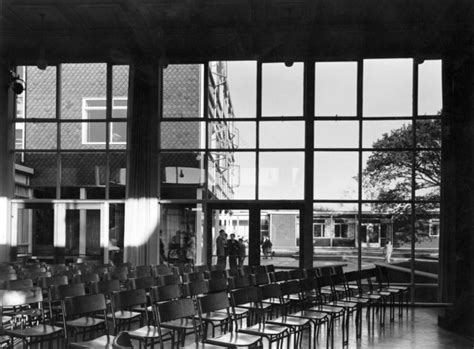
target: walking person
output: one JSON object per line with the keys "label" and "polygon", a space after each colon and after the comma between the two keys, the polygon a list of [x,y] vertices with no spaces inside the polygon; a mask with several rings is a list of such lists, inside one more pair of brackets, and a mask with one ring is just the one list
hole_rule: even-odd
{"label": "walking person", "polygon": [[225,231],[222,228],[219,232],[219,236],[216,239],[216,249],[217,261],[217,265],[224,269],[226,268],[226,263],[227,255],[226,257],[227,245],[227,240]]}
{"label": "walking person", "polygon": [[265,260],[266,258],[267,260],[268,256],[272,256],[272,244],[268,236],[265,236],[264,240],[262,243],[262,249],[264,257]]}
{"label": "walking person", "polygon": [[239,244],[239,249],[238,262],[238,266],[241,267],[242,267],[245,259],[246,251],[245,242],[244,244],[243,238],[239,238],[238,242]]}

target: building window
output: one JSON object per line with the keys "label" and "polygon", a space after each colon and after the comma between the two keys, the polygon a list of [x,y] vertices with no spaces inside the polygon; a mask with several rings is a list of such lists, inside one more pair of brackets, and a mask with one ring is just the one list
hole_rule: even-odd
{"label": "building window", "polygon": [[336,219],[335,221],[334,230],[335,234],[335,238],[348,238],[348,225],[344,220],[340,219]]}
{"label": "building window", "polygon": [[434,237],[438,237],[439,235],[439,219],[430,219],[429,224],[429,236]]}
{"label": "building window", "polygon": [[324,238],[325,236],[325,220],[315,220],[313,224],[313,238]]}
{"label": "building window", "polygon": [[[106,121],[106,98],[83,98],[83,119],[92,120],[101,120]],[[82,140],[83,144],[104,144],[106,140],[106,136],[105,123],[90,122],[83,124]],[[127,132],[126,123],[122,122],[110,122],[109,143],[112,144],[126,144],[126,134]],[[116,118],[125,119],[127,115],[127,97],[113,97],[112,118]]]}

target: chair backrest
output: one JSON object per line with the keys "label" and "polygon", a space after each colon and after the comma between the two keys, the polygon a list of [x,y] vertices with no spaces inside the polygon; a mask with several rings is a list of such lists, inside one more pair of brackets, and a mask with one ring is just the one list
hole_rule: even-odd
{"label": "chair backrest", "polygon": [[160,282],[163,286],[164,285],[181,284],[182,282],[181,276],[177,274],[170,274],[168,275],[163,275],[159,276]]}
{"label": "chair backrest", "polygon": [[68,277],[65,275],[54,275],[56,276],[46,277],[40,277],[38,280],[38,286],[45,290],[49,289],[50,286],[55,285],[67,285],[68,283]]}
{"label": "chair backrest", "polygon": [[257,286],[262,285],[264,285],[270,283],[270,278],[268,273],[257,273],[259,274],[254,274],[252,278],[253,280],[253,285]]}
{"label": "chair backrest", "polygon": [[255,274],[264,273],[268,273],[267,270],[266,266],[260,265],[258,266],[251,266],[252,273]]}
{"label": "chair backrest", "polygon": [[18,278],[17,274],[15,273],[5,272],[7,273],[0,273],[0,280],[4,281],[13,280],[17,280]]}
{"label": "chair backrest", "polygon": [[187,273],[192,273],[193,271],[193,269],[191,265],[183,265],[178,267],[178,273],[182,275],[182,274]]}
{"label": "chair backrest", "polygon": [[159,264],[161,265],[152,266],[152,275],[156,277],[157,276],[163,275],[167,275],[172,274],[172,272],[168,266],[163,264]]}
{"label": "chair backrest", "polygon": [[67,265],[63,264],[49,264],[47,267],[48,271],[50,271],[54,277],[56,275],[61,275],[65,272],[69,270],[69,268]]}
{"label": "chair backrest", "polygon": [[242,276],[238,269],[234,268],[230,269],[225,269],[224,271],[226,275],[227,278],[234,277],[238,277]]}
{"label": "chair backrest", "polygon": [[262,294],[262,298],[263,300],[271,298],[277,298],[282,299],[282,294],[281,290],[280,285],[276,283],[271,283],[273,284],[268,284],[261,286],[260,287]]}
{"label": "chair backrest", "polygon": [[209,292],[209,284],[207,280],[199,280],[201,281],[197,281],[191,282],[187,284],[183,284],[183,291],[186,287],[188,290],[188,292],[183,292],[184,294],[185,296],[189,296],[196,297],[205,294]]}
{"label": "chair backrest", "polygon": [[206,273],[210,271],[210,269],[208,265],[196,265],[193,267],[193,271],[195,272],[199,272]]}
{"label": "chair backrest", "polygon": [[84,274],[76,275],[74,276],[73,281],[74,283],[78,283],[91,284],[89,283],[100,281],[100,278],[98,274],[94,273],[86,273],[88,274]]}
{"label": "chair backrest", "polygon": [[320,270],[320,274],[321,276],[330,275],[333,273],[333,269],[332,266],[324,266],[319,268]]}
{"label": "chair backrest", "polygon": [[27,305],[37,303],[42,303],[43,299],[42,291],[40,287],[29,287],[25,288],[16,290],[0,290],[0,305],[3,307],[14,307],[23,305]]}
{"label": "chair backrest", "polygon": [[283,297],[288,296],[293,294],[297,294],[300,295],[301,290],[299,281],[297,280],[291,280],[284,282],[280,283],[280,287]]}
{"label": "chair backrest", "polygon": [[172,300],[175,299],[181,298],[182,294],[182,290],[180,285],[174,284],[156,287],[158,286],[152,287],[150,289],[150,297],[152,302],[154,303]]}
{"label": "chair backrest", "polygon": [[234,290],[230,291],[231,303],[233,307],[235,307],[243,304],[252,303],[256,303],[258,307],[261,303],[262,297],[262,292],[260,288],[253,286],[248,287]]}
{"label": "chair backrest", "polygon": [[147,277],[136,278],[127,280],[129,281],[128,288],[131,289],[144,289],[146,290],[153,286],[158,286],[158,282],[159,282],[157,278],[151,276],[147,276]]}
{"label": "chair backrest", "polygon": [[223,278],[218,278],[216,279],[209,279],[208,282],[208,288],[209,288],[208,292],[211,293],[222,291],[226,291],[228,286],[227,281],[227,279]]}
{"label": "chair backrest", "polygon": [[147,305],[147,297],[145,289],[131,289],[133,290],[128,290],[113,292],[111,297],[114,310],[125,310],[135,306],[142,305]]}
{"label": "chair backrest", "polygon": [[50,285],[50,293],[49,297],[51,301],[58,301],[63,300],[67,297],[80,296],[85,295],[85,285],[81,283],[76,284],[60,285]]}
{"label": "chair backrest", "polygon": [[209,280],[218,279],[226,279],[226,275],[225,271],[221,269],[222,270],[217,269],[215,270],[211,270],[207,272],[207,277]]}
{"label": "chair backrest", "polygon": [[137,266],[133,272],[135,278],[139,278],[150,277],[152,276],[151,269],[152,268],[148,265],[140,265],[142,266]]}
{"label": "chair backrest", "polygon": [[17,290],[27,288],[32,288],[33,286],[33,280],[31,279],[24,279],[20,280],[11,280],[7,281],[6,286],[7,289],[12,290]]}
{"label": "chair backrest", "polygon": [[107,308],[105,296],[102,294],[93,294],[89,295],[86,295],[70,297],[66,297],[64,300],[64,309],[66,318],[74,317],[80,315],[87,315],[94,314],[98,312],[103,312],[104,316],[105,316]]}
{"label": "chair backrest", "polygon": [[219,310],[227,310],[230,314],[230,301],[227,292],[219,292],[208,294],[198,298],[198,302],[199,308],[201,313],[206,313],[213,312]]}
{"label": "chair backrest", "polygon": [[115,291],[120,291],[120,284],[119,280],[115,279],[111,280],[107,280],[92,282],[90,286],[90,290],[92,294],[96,294],[101,293],[105,295],[108,295]]}
{"label": "chair backrest", "polygon": [[128,279],[128,271],[124,270],[119,270],[117,271],[113,271],[109,273],[104,275],[104,279],[112,280],[113,279],[119,280],[121,282],[126,282]]}
{"label": "chair backrest", "polygon": [[344,270],[342,265],[336,265],[338,266],[333,266],[332,268],[333,270],[332,269],[332,274],[344,274]]}
{"label": "chair backrest", "polygon": [[240,266],[239,271],[240,275],[242,275],[243,276],[252,274],[252,270],[251,266],[245,265],[241,267]]}
{"label": "chair backrest", "polygon": [[251,279],[249,275],[245,276],[239,276],[228,278],[228,286],[229,290],[247,287],[251,286]]}
{"label": "chair backrest", "polygon": [[184,273],[182,274],[182,278],[183,282],[190,282],[201,281],[205,280],[205,277],[204,272],[193,272],[189,273]]}
{"label": "chair backrest", "polygon": [[298,268],[296,269],[292,269],[288,271],[288,280],[299,280],[305,278],[305,271],[302,269]]}
{"label": "chair backrest", "polygon": [[194,303],[192,299],[188,298],[182,298],[180,299],[172,300],[156,304],[154,306],[156,313],[156,318],[158,321],[158,327],[160,327],[159,324],[164,322],[191,317],[194,318],[195,312]]}
{"label": "chair backrest", "polygon": [[309,268],[307,269],[306,270],[306,276],[310,278],[315,278],[321,275],[320,273],[320,269],[318,268]]}
{"label": "chair backrest", "polygon": [[273,264],[267,264],[269,265],[265,265],[265,270],[268,274],[269,273],[275,272],[275,268]]}
{"label": "chair backrest", "polygon": [[289,276],[288,272],[286,271],[277,271],[270,274],[271,280],[273,282],[278,282],[287,281]]}

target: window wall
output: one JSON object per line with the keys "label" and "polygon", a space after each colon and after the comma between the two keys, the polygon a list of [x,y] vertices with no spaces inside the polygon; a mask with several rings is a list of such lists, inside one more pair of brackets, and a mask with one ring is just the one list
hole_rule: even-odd
{"label": "window wall", "polygon": [[[128,66],[115,66],[102,63],[62,64],[41,70],[34,66],[24,66],[18,68],[25,82],[26,89],[23,94],[17,96],[15,126],[17,138],[15,148],[15,191],[16,199],[40,203],[42,199],[47,206],[52,199],[61,200],[65,203],[75,200],[98,200],[102,202],[109,199],[124,200],[126,188],[126,152],[127,132]],[[96,255],[100,248],[98,230],[100,226],[99,209],[86,211],[68,210],[65,217],[66,252],[77,256],[80,230],[87,231],[84,248]],[[53,242],[45,244],[43,238],[34,233],[32,252],[42,254],[41,246],[49,246],[50,250],[45,254],[52,254]],[[18,234],[34,230],[36,215],[30,213],[29,228],[25,222]],[[47,236],[54,235],[52,229]]]}

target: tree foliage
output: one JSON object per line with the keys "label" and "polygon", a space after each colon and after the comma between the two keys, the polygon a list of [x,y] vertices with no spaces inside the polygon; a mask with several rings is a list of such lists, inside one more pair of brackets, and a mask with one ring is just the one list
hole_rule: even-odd
{"label": "tree foliage", "polygon": [[[441,154],[439,150],[441,146],[441,119],[421,120],[416,122],[416,147],[415,158],[410,150],[414,141],[413,128],[410,123],[383,135],[373,145],[374,150],[368,158],[363,176],[363,184],[366,198],[381,201],[398,201],[411,199],[412,193],[412,179],[414,174],[414,190],[416,199],[420,201],[416,206],[416,218],[429,216],[437,207],[440,195],[439,191],[441,182]],[[394,230],[397,234],[398,242],[405,242],[410,240],[411,205],[407,203],[385,203],[374,204],[372,209],[376,212],[392,213],[394,221]],[[416,238],[418,242],[426,236],[426,227],[420,225],[416,227]],[[422,224],[424,219],[418,219],[416,224]],[[414,163],[414,173],[412,168]]]}

